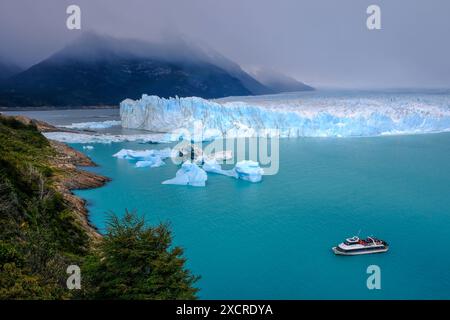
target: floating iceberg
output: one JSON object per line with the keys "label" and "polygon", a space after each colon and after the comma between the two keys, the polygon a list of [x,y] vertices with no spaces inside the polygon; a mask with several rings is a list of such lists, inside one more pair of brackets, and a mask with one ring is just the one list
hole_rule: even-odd
{"label": "floating iceberg", "polygon": [[244,180],[255,183],[261,181],[264,170],[260,167],[258,162],[247,160],[242,161],[238,162],[234,168],[230,170],[226,170],[222,169],[221,165],[214,160],[209,160],[204,163],[203,168],[206,172],[209,172],[228,176]]}
{"label": "floating iceberg", "polygon": [[217,163],[217,161],[213,159],[212,159],[205,161],[202,167],[207,172],[209,172],[224,175],[236,177],[234,170],[226,170],[222,169],[221,165]]}
{"label": "floating iceberg", "polygon": [[[185,161],[177,172],[174,178],[162,182],[162,184],[193,185],[191,186],[205,186],[207,179],[207,172],[219,174],[253,182],[257,182],[261,181],[264,172],[257,162],[247,160],[238,162],[234,168],[230,170],[224,170],[214,157],[202,161]],[[175,149],[166,148],[161,150],[140,150],[122,149],[113,155],[114,157],[131,161],[136,161],[135,166],[139,168],[148,167],[152,168],[161,166],[165,164],[164,160],[168,158],[176,158],[179,151]],[[225,155],[221,153],[219,158]]]}
{"label": "floating iceberg", "polygon": [[[446,93],[415,94],[411,93],[387,94],[377,93],[368,94],[354,93],[345,95],[335,94],[321,96],[317,93],[308,95],[278,95],[253,98],[242,97],[222,99],[214,101],[195,97],[165,99],[155,96],[143,95],[141,99],[136,101],[128,99],[121,102],[120,109],[122,127],[170,133],[168,140],[190,139],[195,141],[213,139],[220,135],[229,137],[244,136],[265,136],[296,137],[300,136],[323,137],[376,136],[390,134],[405,134],[450,131],[450,95]],[[201,123],[201,129],[196,128],[196,123]]]}
{"label": "floating iceberg", "polygon": [[121,125],[121,121],[113,120],[109,120],[107,121],[91,122],[87,122],[73,123],[70,125],[64,125],[60,127],[71,129],[91,130],[102,129],[106,129],[115,126],[119,126]]}
{"label": "floating iceberg", "polygon": [[170,157],[172,152],[170,148],[164,148],[166,149],[158,150],[153,149],[151,150],[140,150],[122,149],[114,155],[112,156],[120,159],[137,160],[150,160],[150,158],[157,156],[162,158],[164,159]]}
{"label": "floating iceberg", "polygon": [[124,159],[132,161],[136,161],[135,166],[140,168],[145,167],[152,167],[150,168],[159,167],[165,164],[164,159],[171,158],[172,150],[168,148],[160,150],[137,150],[123,149],[112,156],[120,159]]}
{"label": "floating iceberg", "polygon": [[155,157],[157,156],[153,157],[152,156],[151,160],[145,160],[137,161],[135,165],[135,166],[139,168],[148,167],[154,168],[155,167],[159,167],[165,165],[165,163],[162,159],[161,157]]}
{"label": "floating iceberg", "polygon": [[86,150],[92,150],[95,148],[93,146],[89,145],[85,146],[83,146],[83,149]]}
{"label": "floating iceberg", "polygon": [[206,158],[209,160],[213,160],[220,161],[229,160],[233,158],[233,152],[230,150],[224,150],[220,151],[217,151],[208,155],[206,155]]}
{"label": "floating iceberg", "polygon": [[237,163],[234,169],[239,179],[246,180],[252,182],[260,182],[262,179],[262,175],[264,174],[264,170],[259,166],[258,162],[253,161],[249,160],[245,160]]}
{"label": "floating iceberg", "polygon": [[184,162],[181,167],[177,172],[175,177],[171,179],[162,182],[162,184],[188,185],[199,187],[205,186],[207,179],[207,175],[204,170],[194,163],[188,162]]}
{"label": "floating iceberg", "polygon": [[180,164],[186,162],[186,161],[193,162],[198,164],[202,162],[204,156],[203,153],[203,149],[197,145],[193,144],[184,141],[176,145],[172,152],[173,156],[174,163]]}

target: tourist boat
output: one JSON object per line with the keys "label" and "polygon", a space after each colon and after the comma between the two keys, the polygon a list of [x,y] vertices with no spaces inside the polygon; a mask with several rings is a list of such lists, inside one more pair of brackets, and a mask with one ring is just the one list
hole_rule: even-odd
{"label": "tourist boat", "polygon": [[374,237],[368,237],[365,239],[361,239],[357,236],[347,239],[342,243],[337,246],[332,248],[333,252],[337,255],[356,255],[378,253],[382,253],[388,251],[389,247],[388,243],[382,240],[380,240]]}

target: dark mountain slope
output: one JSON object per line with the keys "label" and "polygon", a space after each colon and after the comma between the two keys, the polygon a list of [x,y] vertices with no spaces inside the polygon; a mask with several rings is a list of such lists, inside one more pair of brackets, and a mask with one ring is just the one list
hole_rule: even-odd
{"label": "dark mountain slope", "polygon": [[94,105],[116,105],[125,98],[139,98],[143,93],[154,94],[165,97],[174,96],[201,96],[207,98],[220,97],[230,95],[247,95],[251,93],[236,79],[232,77],[220,68],[210,65],[178,65],[165,62],[146,59],[119,59],[96,62],[76,61],[61,63],[50,61],[42,62],[8,81],[7,86],[0,94],[0,105],[9,106],[17,105],[22,106],[71,106]]}
{"label": "dark mountain slope", "polygon": [[17,74],[22,71],[21,68],[14,64],[6,62],[7,61],[0,61],[0,81],[4,81],[5,79],[9,78],[14,75]]}
{"label": "dark mountain slope", "polygon": [[0,89],[0,106],[70,106],[93,105],[116,105],[125,98],[138,98],[144,93],[166,97],[173,96],[200,96],[206,98],[213,98],[234,95],[246,95],[253,94],[238,79],[225,70],[207,61],[203,61],[192,55],[183,60],[169,52],[170,47],[150,45],[137,41],[116,39],[89,34],[82,37],[72,44],[43,61],[4,82]]}
{"label": "dark mountain slope", "polygon": [[197,96],[205,98],[218,98],[228,96],[235,96],[278,93],[279,92],[308,90],[312,88],[291,78],[280,75],[262,76],[263,84],[247,73],[237,64],[214,50],[205,46],[202,47],[178,38],[171,38],[163,42],[153,43],[129,39],[122,39],[91,33],[84,33],[79,38],[48,58],[24,71],[0,82],[0,107],[79,106],[117,105],[125,98],[135,99],[146,93],[163,97],[178,96]]}

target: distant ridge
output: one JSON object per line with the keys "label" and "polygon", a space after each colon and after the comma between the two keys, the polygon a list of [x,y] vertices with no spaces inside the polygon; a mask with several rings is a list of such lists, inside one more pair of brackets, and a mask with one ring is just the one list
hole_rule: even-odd
{"label": "distant ridge", "polygon": [[162,97],[179,96],[197,96],[205,98],[218,98],[228,96],[234,96],[275,93],[273,89],[259,82],[247,73],[237,64],[211,49],[205,49],[179,39],[158,43],[151,43],[139,40],[121,39],[94,33],[83,33],[79,38],[51,56],[26,70],[15,75],[0,83],[0,107],[22,107],[61,106],[67,107],[88,106],[117,105],[125,98],[138,99],[143,93],[157,95]]}
{"label": "distant ridge", "polygon": [[274,70],[266,69],[262,69],[260,68],[250,73],[255,79],[275,93],[289,92],[306,91],[311,91],[315,89],[293,78],[283,74]]}

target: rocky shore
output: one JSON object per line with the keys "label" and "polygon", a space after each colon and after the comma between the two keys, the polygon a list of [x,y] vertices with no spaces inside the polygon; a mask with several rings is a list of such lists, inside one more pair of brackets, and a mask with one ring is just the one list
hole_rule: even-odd
{"label": "rocky shore", "polygon": [[100,237],[95,227],[90,224],[86,207],[86,201],[72,194],[72,190],[81,189],[88,189],[101,187],[111,179],[94,173],[79,169],[81,167],[96,166],[96,164],[88,157],[82,153],[77,151],[63,143],[49,140],[51,145],[57,154],[50,162],[54,167],[58,173],[54,178],[56,190],[60,192],[71,208],[72,208],[81,224],[88,234],[94,238]]}
{"label": "rocky shore", "polygon": [[[68,205],[73,211],[77,219],[82,227],[92,239],[98,239],[100,235],[95,227],[90,224],[85,200],[78,197],[73,194],[72,190],[81,189],[88,189],[100,187],[107,183],[110,179],[100,175],[80,169],[79,167],[92,167],[96,165],[89,157],[63,143],[51,140],[49,140],[50,145],[54,151],[54,156],[48,159],[56,174],[52,177],[57,191],[61,193]],[[62,131],[61,128],[57,128],[45,122],[20,116],[13,117],[25,124],[34,124],[40,132],[45,132]]]}

